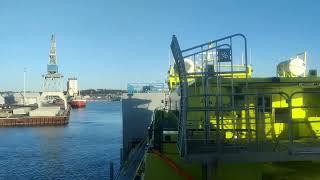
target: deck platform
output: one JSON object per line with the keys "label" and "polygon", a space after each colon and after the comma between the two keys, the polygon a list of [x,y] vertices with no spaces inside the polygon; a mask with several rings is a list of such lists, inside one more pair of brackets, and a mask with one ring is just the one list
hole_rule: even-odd
{"label": "deck platform", "polygon": [[61,125],[65,125],[69,123],[69,118],[71,109],[69,108],[60,116],[44,116],[32,117],[28,116],[8,118],[0,118],[0,127],[20,126],[48,126]]}

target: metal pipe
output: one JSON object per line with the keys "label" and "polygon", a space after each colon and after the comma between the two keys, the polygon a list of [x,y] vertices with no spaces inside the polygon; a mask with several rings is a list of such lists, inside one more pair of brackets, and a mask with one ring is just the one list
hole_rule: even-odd
{"label": "metal pipe", "polygon": [[26,68],[24,68],[24,83],[23,96],[23,104],[26,105]]}
{"label": "metal pipe", "polygon": [[221,47],[227,46],[226,47],[230,48],[232,47],[228,44],[220,44],[222,45],[211,47],[213,48],[210,48],[196,52],[188,55],[184,56],[184,58],[187,58],[195,55],[198,54],[212,50],[217,49]]}
{"label": "metal pipe", "polygon": [[198,45],[181,51],[183,52],[181,53],[188,51],[204,46],[209,45],[209,44],[218,42],[224,40],[235,37],[235,36],[239,36],[244,38],[246,42],[246,38],[243,34],[239,33],[236,33],[238,34],[235,34],[228,36],[212,41]]}

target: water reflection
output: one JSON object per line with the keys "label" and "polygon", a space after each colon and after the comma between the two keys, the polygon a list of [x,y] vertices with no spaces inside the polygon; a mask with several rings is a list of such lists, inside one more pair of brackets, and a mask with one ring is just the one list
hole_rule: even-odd
{"label": "water reflection", "polygon": [[42,127],[4,128],[0,128],[0,179],[14,178],[19,179],[22,177],[28,179],[80,179],[104,179],[108,177],[108,161],[113,160],[117,165],[119,161],[119,152],[121,140],[121,102],[90,102],[85,109],[74,109],[71,114],[69,125],[64,126]]}

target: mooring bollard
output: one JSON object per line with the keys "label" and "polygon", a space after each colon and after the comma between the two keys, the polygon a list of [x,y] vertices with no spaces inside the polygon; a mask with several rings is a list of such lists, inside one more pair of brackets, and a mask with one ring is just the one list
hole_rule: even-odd
{"label": "mooring bollard", "polygon": [[114,166],[112,160],[110,163],[110,180],[114,180]]}

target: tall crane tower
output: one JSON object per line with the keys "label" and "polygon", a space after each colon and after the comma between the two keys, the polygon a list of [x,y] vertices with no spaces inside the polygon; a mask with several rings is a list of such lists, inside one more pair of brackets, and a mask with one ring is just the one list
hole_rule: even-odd
{"label": "tall crane tower", "polygon": [[49,62],[47,65],[47,73],[43,75],[42,74],[43,79],[43,83],[41,99],[43,100],[49,97],[59,97],[64,100],[65,104],[65,108],[67,105],[66,99],[63,93],[63,74],[59,73],[58,68],[57,60],[56,47],[56,43],[55,36],[51,34],[51,44],[49,54]]}
{"label": "tall crane tower", "polygon": [[47,68],[48,72],[49,73],[53,74],[54,73],[58,73],[57,59],[56,52],[56,43],[55,36],[53,35],[51,35],[51,44],[49,54],[49,59],[48,70]]}

